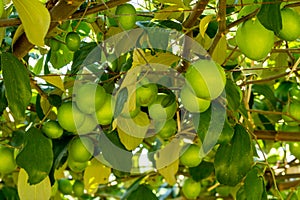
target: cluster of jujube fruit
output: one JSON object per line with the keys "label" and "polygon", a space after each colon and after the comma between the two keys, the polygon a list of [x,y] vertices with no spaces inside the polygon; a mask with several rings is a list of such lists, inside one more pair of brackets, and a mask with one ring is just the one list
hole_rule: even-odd
{"label": "cluster of jujube fruit", "polygon": [[[137,76],[137,79],[134,91],[129,91],[127,101],[120,105],[116,104],[118,96],[108,93],[100,83],[81,80],[74,84],[72,99],[63,102],[59,107],[57,111],[57,121],[49,120],[43,124],[42,131],[49,137],[53,139],[58,139],[65,134],[74,135],[68,145],[68,152],[67,165],[70,170],[76,173],[83,172],[89,164],[89,160],[99,153],[96,149],[96,143],[91,135],[100,133],[97,131],[113,130],[114,119],[120,116],[126,119],[131,119],[136,126],[147,125],[163,142],[168,143],[177,132],[178,119],[176,114],[183,107],[183,112],[196,113],[200,113],[204,112],[210,108],[211,101],[219,97],[222,93],[225,87],[226,79],[224,70],[212,60],[204,59],[196,62],[192,64],[184,75],[185,79],[184,83],[175,96],[175,91],[158,84],[143,76]],[[200,155],[201,149],[201,144],[195,143],[190,143],[186,148],[182,148],[180,159],[180,163],[187,167],[194,167],[200,164],[202,160]],[[122,127],[116,121],[117,130],[123,132]],[[137,137],[138,133],[131,133],[124,131],[124,133]],[[122,112],[116,116],[116,110],[122,107]],[[128,150],[133,150],[138,146],[129,147],[124,144]],[[130,104],[134,104],[133,109],[127,108]],[[199,183],[193,184],[200,187]],[[188,180],[186,184],[190,184]]]}

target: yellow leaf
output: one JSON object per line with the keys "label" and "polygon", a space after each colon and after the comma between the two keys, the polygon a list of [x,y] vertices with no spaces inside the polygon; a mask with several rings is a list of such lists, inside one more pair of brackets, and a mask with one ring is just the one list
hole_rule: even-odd
{"label": "yellow leaf", "polygon": [[119,128],[117,129],[118,133],[118,134],[120,138],[120,140],[125,147],[125,148],[129,150],[133,150],[141,144],[144,138],[135,137],[123,131],[123,130]]}
{"label": "yellow leaf", "polygon": [[51,195],[51,185],[49,177],[47,177],[42,181],[39,183],[35,185],[29,185],[28,180],[28,175],[25,170],[21,168],[19,172],[18,181],[18,185],[17,183],[18,188],[18,192],[20,199],[21,200],[35,200],[46,199],[50,199]]}
{"label": "yellow leaf", "polygon": [[91,164],[85,169],[84,176],[84,181],[85,189],[87,190],[88,194],[94,194],[98,189],[98,185],[100,184],[104,184],[108,183],[110,174],[111,174],[111,168],[108,167],[104,165],[95,158],[94,157],[91,161]]}
{"label": "yellow leaf", "polygon": [[40,78],[44,79],[47,82],[58,88],[63,91],[65,91],[64,85],[63,81],[60,76],[44,76]]}
{"label": "yellow leaf", "polygon": [[203,38],[204,38],[204,35],[207,29],[209,24],[213,18],[215,16],[213,15],[209,15],[205,16],[205,17],[201,19],[199,26],[200,33]]}
{"label": "yellow leaf", "polygon": [[16,31],[15,32],[15,33],[12,40],[12,44],[14,44],[20,36],[24,33],[24,29],[22,24],[18,26]]}
{"label": "yellow leaf", "polygon": [[221,65],[225,60],[226,58],[227,43],[226,36],[222,36],[219,41],[214,50],[212,55],[211,55],[213,60],[219,64]]}
{"label": "yellow leaf", "polygon": [[183,6],[179,6],[175,5],[173,6],[171,6],[164,8],[158,12],[157,11],[154,15],[154,18],[158,20],[175,19],[179,18],[183,12]]}
{"label": "yellow leaf", "polygon": [[206,50],[210,48],[208,47],[210,47],[212,43],[212,39],[205,33],[203,38],[200,33],[199,33],[195,39],[199,44],[200,42],[200,46],[201,44],[205,50],[206,48]]}
{"label": "yellow leaf", "polygon": [[146,59],[146,55],[144,51],[141,49],[140,49],[136,48],[138,49],[134,49],[133,53],[133,57],[132,68],[134,68],[138,66],[147,64],[148,60]]}
{"label": "yellow leaf", "polygon": [[178,62],[180,59],[179,57],[169,52],[165,52],[158,53],[155,55],[151,55],[151,53],[150,52],[144,53],[145,52],[139,49],[135,49],[133,53],[133,60],[132,67],[142,66],[146,64],[146,63],[153,64],[151,63],[164,65],[167,67],[168,67],[174,63]]}
{"label": "yellow leaf", "polygon": [[176,184],[176,179],[175,174],[177,173],[179,164],[179,160],[178,159],[169,165],[165,167],[158,170],[159,173],[164,177],[166,181],[169,185],[173,185]]}
{"label": "yellow leaf", "polygon": [[44,46],[44,39],[48,31],[50,24],[51,19],[50,18],[50,14],[48,10],[46,8],[39,0],[13,0],[13,3],[18,13],[24,27],[25,32],[28,39],[32,44],[39,46]]}
{"label": "yellow leaf", "polygon": [[118,134],[122,143],[126,148],[126,149],[131,150],[135,149],[143,140],[148,130],[148,127],[150,123],[150,121],[147,114],[143,112],[140,112],[137,116],[132,119],[133,118],[127,117],[122,117],[122,115],[118,116],[117,121],[117,126]]}
{"label": "yellow leaf", "polygon": [[156,155],[156,167],[158,171],[165,179],[170,185],[174,185],[176,182],[176,178],[175,176],[178,171],[179,167],[179,156],[181,139],[179,138],[174,138],[169,144],[162,149],[157,152]]}
{"label": "yellow leaf", "polygon": [[184,4],[182,0],[158,0],[158,2],[166,4],[175,5],[181,6],[184,7]]}

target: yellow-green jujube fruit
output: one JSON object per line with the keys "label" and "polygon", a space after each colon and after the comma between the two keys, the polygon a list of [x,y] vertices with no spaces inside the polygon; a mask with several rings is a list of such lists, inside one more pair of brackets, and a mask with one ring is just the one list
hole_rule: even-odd
{"label": "yellow-green jujube fruit", "polygon": [[211,60],[203,59],[201,59],[192,64],[188,69],[185,75],[186,80],[189,86],[194,91],[196,96],[199,98],[210,100],[217,98],[223,91],[225,87],[226,81],[226,77],[224,69],[218,64]]}
{"label": "yellow-green jujube fruit", "polygon": [[117,17],[118,22],[121,28],[125,29],[123,30],[128,30],[133,28],[135,26],[136,18],[136,10],[134,6],[130,4],[126,3],[125,4],[119,5],[118,5],[116,9],[115,14]]}
{"label": "yellow-green jujube fruit", "polygon": [[186,110],[187,110],[192,113],[200,113],[205,111],[210,107],[211,101],[212,100],[210,100],[199,98],[195,95],[191,88],[190,88],[186,85],[181,89],[180,94],[180,96],[181,102]]}
{"label": "yellow-green jujube fruit", "polygon": [[11,148],[1,145],[0,146],[0,174],[7,174],[13,172],[16,168],[17,167],[14,155],[14,150]]}
{"label": "yellow-green jujube fruit", "polygon": [[62,104],[59,108],[57,112],[57,119],[60,126],[67,131],[75,133],[78,126],[79,128],[83,122],[85,118],[85,114],[81,112],[80,111],[75,104],[74,104],[70,101]]}
{"label": "yellow-green jujube fruit", "polygon": [[87,137],[75,137],[70,143],[68,149],[69,156],[73,161],[80,162],[86,162],[92,157],[94,150],[94,146],[92,140]]}
{"label": "yellow-green jujube fruit", "polygon": [[73,184],[73,191],[75,196],[80,197],[84,194],[84,183],[82,181],[78,180],[76,180]]}
{"label": "yellow-green jujube fruit", "polygon": [[[298,101],[293,101],[284,106],[282,111],[283,113],[282,117],[287,124],[290,125],[294,126],[299,124],[300,118],[300,102]],[[288,116],[289,114],[291,116]],[[288,115],[286,115],[287,113]]]}
{"label": "yellow-green jujube fruit", "polygon": [[201,191],[201,186],[200,182],[198,182],[192,179],[193,178],[189,178],[185,180],[182,187],[182,191],[184,195],[187,199],[196,199],[199,195]]}
{"label": "yellow-green jujube fruit", "polygon": [[146,84],[138,84],[136,92],[136,99],[137,105],[142,106],[148,106],[155,101],[156,97],[157,97],[158,89],[156,84],[152,83],[148,83]]}
{"label": "yellow-green jujube fruit", "polygon": [[55,139],[61,137],[63,134],[63,129],[59,124],[58,122],[54,121],[50,120],[52,121],[48,121],[43,124],[42,130],[45,134],[46,135],[50,138]]}
{"label": "yellow-green jujube fruit", "polygon": [[173,118],[177,110],[177,103],[175,99],[170,95],[169,95],[162,93],[160,94],[158,94],[156,100],[150,105],[148,107],[150,118],[152,118],[154,120],[167,120]]}
{"label": "yellow-green jujube fruit", "polygon": [[300,35],[300,16],[294,9],[290,8],[284,8],[281,10],[282,24],[282,28],[279,33],[278,36],[280,38],[284,40],[291,41],[296,40]]}
{"label": "yellow-green jujube fruit", "polygon": [[96,111],[101,108],[105,101],[106,95],[106,93],[105,89],[101,86],[95,83],[87,83],[78,87],[75,98],[76,104],[80,111],[85,112],[83,113],[89,114],[93,113]]}
{"label": "yellow-green jujube fruit", "polygon": [[107,125],[111,124],[112,120],[113,120],[114,114],[115,101],[114,97],[110,94],[105,94],[107,95],[104,103],[100,109],[96,111],[95,115],[97,122],[101,125]]}
{"label": "yellow-green jujube fruit", "polygon": [[267,29],[261,24],[257,18],[253,18],[251,19],[246,21],[239,25],[236,34],[236,42],[239,48],[242,52],[246,56],[251,59],[257,61],[262,59],[266,57],[270,52],[273,47],[274,43],[274,32]]}
{"label": "yellow-green jujube fruit", "polygon": [[201,149],[198,145],[194,144],[190,144],[184,151],[180,157],[180,163],[188,167],[195,167],[199,165],[201,163],[202,159],[200,156],[200,153]]}
{"label": "yellow-green jujube fruit", "polygon": [[75,32],[69,32],[66,36],[65,41],[67,48],[71,51],[75,51],[79,49],[81,40],[79,34]]}
{"label": "yellow-green jujube fruit", "polygon": [[155,131],[161,138],[166,139],[167,139],[174,135],[177,131],[177,121],[172,118],[166,121],[155,121],[154,123]]}
{"label": "yellow-green jujube fruit", "polygon": [[71,158],[69,156],[67,163],[67,164],[71,171],[76,172],[74,173],[78,173],[84,171],[88,165],[88,161],[84,162],[79,162],[75,161]]}
{"label": "yellow-green jujube fruit", "polygon": [[80,135],[91,133],[96,127],[98,124],[96,118],[92,115],[86,115],[86,116],[82,124],[78,127],[77,128],[76,133],[78,133]]}
{"label": "yellow-green jujube fruit", "polygon": [[73,189],[72,184],[70,180],[65,178],[62,178],[58,180],[58,187],[59,191],[63,194],[68,195],[72,194]]}

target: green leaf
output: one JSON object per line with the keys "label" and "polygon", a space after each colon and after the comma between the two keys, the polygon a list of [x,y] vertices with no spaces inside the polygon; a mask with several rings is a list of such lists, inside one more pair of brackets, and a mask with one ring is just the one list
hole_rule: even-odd
{"label": "green leaf", "polygon": [[239,87],[235,84],[234,83],[232,80],[228,79],[227,79],[225,87],[226,95],[227,93],[226,97],[228,104],[229,109],[235,111],[238,109],[241,103],[241,91]]}
{"label": "green leaf", "polygon": [[101,59],[101,53],[100,48],[98,48],[96,43],[88,43],[81,47],[80,50],[75,52],[71,68],[71,72],[72,74],[76,74],[79,71],[82,64],[87,65],[94,63],[96,61],[100,61]]}
{"label": "green leaf", "polygon": [[135,180],[133,184],[130,185],[130,186],[122,197],[121,200],[127,200],[128,198],[131,194],[133,192],[139,188],[140,184],[140,182],[145,178],[144,174],[143,176],[141,176],[136,180]]}
{"label": "green leaf", "polygon": [[150,121],[147,114],[144,112],[139,112],[139,114],[133,118],[129,118],[123,117],[120,114],[117,120],[117,126],[118,134],[122,143],[126,148],[126,149],[131,150],[135,149],[143,140],[147,132]]}
{"label": "green leaf", "polygon": [[131,170],[132,166],[132,156],[133,156],[132,152],[128,151],[125,147],[121,142],[116,131],[113,132],[108,134],[104,134],[104,133],[100,134],[98,141],[99,147],[101,147],[101,150],[103,158],[100,157],[101,153],[96,157],[100,159],[100,160],[104,158],[112,167],[113,168],[118,170],[127,172]]}
{"label": "green leaf", "polygon": [[11,200],[18,200],[19,198],[18,192],[16,188],[15,187],[7,186],[4,185],[1,189],[0,192],[0,199]]}
{"label": "green leaf", "polygon": [[252,143],[249,134],[243,126],[239,124],[235,126],[235,132],[233,138],[229,144],[220,145],[216,153],[215,158],[214,167],[215,165],[215,171],[217,179],[220,183],[225,185],[234,186],[239,183],[251,168],[251,165],[253,161]]}
{"label": "green leaf", "polygon": [[279,32],[282,28],[282,20],[281,16],[280,7],[281,1],[277,0],[263,0],[263,3],[259,12],[257,15],[257,17],[262,25],[267,29],[268,29],[275,32],[277,35]]}
{"label": "green leaf", "polygon": [[[274,109],[276,107],[277,99],[276,99],[273,91],[271,87],[269,86],[271,85],[263,84],[254,84],[252,88],[252,91],[264,96],[266,100],[267,99],[270,102],[272,106],[269,107],[269,109]],[[285,92],[287,92],[286,90]]]}
{"label": "green leaf", "polygon": [[40,46],[44,46],[44,39],[48,31],[50,24],[51,19],[50,18],[50,14],[48,10],[46,8],[44,4],[43,4],[38,0],[13,0],[13,3],[16,8],[17,11],[21,20],[27,37],[29,41],[30,42],[35,45]]}
{"label": "green leaf", "polygon": [[33,185],[28,184],[27,179],[28,181],[28,175],[25,170],[21,168],[18,177],[18,185],[17,183],[18,188],[18,192],[19,194],[20,200],[35,200],[46,199],[50,199],[51,195],[51,186],[49,177],[46,177],[44,180],[37,184]]}
{"label": "green leaf", "polygon": [[219,99],[216,99],[211,102],[211,106],[208,110],[204,112],[199,114],[198,113],[193,114],[193,123],[198,135],[202,142],[202,149],[205,156],[216,144],[222,132],[222,130],[224,126],[226,116],[225,107],[222,103],[219,102]]}
{"label": "green leaf", "polygon": [[[68,49],[66,45],[65,44],[61,44],[61,46],[59,50],[55,52],[52,52],[51,50],[50,60],[49,60],[52,65],[55,69],[59,69],[65,66],[70,63],[73,59],[73,57],[74,53]],[[44,65],[44,70],[48,69],[47,68],[46,69]],[[46,72],[45,74],[47,74]]]}
{"label": "green leaf", "polygon": [[261,200],[264,192],[264,182],[263,178],[260,174],[259,169],[256,167],[255,167],[249,171],[245,179],[244,185],[245,191],[247,198],[247,200]]}
{"label": "green leaf", "polygon": [[142,200],[140,199],[147,200],[158,200],[158,199],[148,187],[144,185],[140,185],[137,189],[132,192],[128,197],[127,200]]}
{"label": "green leaf", "polygon": [[128,90],[125,86],[125,88],[123,88],[118,92],[116,100],[116,106],[114,112],[114,116],[117,117],[121,114],[123,109],[124,105],[128,98]]}
{"label": "green leaf", "polygon": [[36,184],[40,182],[47,177],[51,169],[53,161],[53,157],[52,144],[51,140],[46,137],[39,129],[32,127],[27,132],[25,136],[26,145],[24,147],[18,155],[16,159],[17,164],[22,168],[24,168],[29,176],[28,182],[31,184]]}
{"label": "green leaf", "polygon": [[30,81],[28,73],[24,65],[14,56],[10,53],[3,52],[1,56],[1,64],[3,75],[4,83],[6,91],[6,97],[8,101],[8,105],[14,115],[15,118],[20,119],[24,117],[26,108],[29,103],[31,99],[31,92]]}
{"label": "green leaf", "polygon": [[201,180],[206,178],[210,176],[214,170],[214,167],[213,163],[204,161],[202,161],[198,166],[190,168],[189,169],[190,174],[193,179],[198,182]]}
{"label": "green leaf", "polygon": [[4,82],[1,81],[0,84],[0,115],[4,114],[3,113],[3,112],[8,105],[7,99],[5,95],[5,91]]}
{"label": "green leaf", "polygon": [[227,56],[227,42],[226,37],[225,35],[221,37],[214,50],[211,56],[212,56],[212,59],[217,63],[221,65],[225,60]]}
{"label": "green leaf", "polygon": [[32,70],[33,73],[36,74],[40,74],[42,70],[44,63],[44,56],[43,56],[39,59],[38,59],[37,63],[35,65]]}

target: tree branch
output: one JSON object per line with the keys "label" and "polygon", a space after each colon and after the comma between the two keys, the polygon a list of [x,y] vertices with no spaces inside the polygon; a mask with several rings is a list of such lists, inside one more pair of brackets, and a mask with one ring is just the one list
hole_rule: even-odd
{"label": "tree branch", "polygon": [[219,3],[219,9],[218,14],[217,21],[219,21],[219,26],[218,31],[209,50],[209,54],[212,55],[220,39],[225,35],[226,31],[226,0],[220,0]]}
{"label": "tree branch", "polygon": [[183,27],[186,29],[188,29],[194,26],[194,25],[197,20],[201,15],[205,9],[205,8],[207,5],[209,1],[210,0],[199,0],[193,9],[192,13],[189,16],[183,24]]}
{"label": "tree branch", "polygon": [[[72,18],[76,18],[80,17],[83,13],[85,11],[81,10],[76,12],[76,11],[79,7],[84,1],[85,0],[75,0],[71,1],[61,0],[50,10],[51,18],[51,23],[49,29],[48,34],[52,32],[59,23],[61,21]],[[27,38],[25,33],[23,33],[18,39],[14,45],[14,52],[13,52],[16,57],[21,58],[25,56],[34,46],[34,45],[29,42]],[[111,0],[111,1],[99,5],[89,9],[85,14],[89,14],[97,12],[111,8],[124,3],[128,2],[130,0]],[[0,20],[0,27],[2,26],[15,25],[19,25],[21,20],[17,19],[12,19],[14,20]]]}
{"label": "tree branch", "polygon": [[279,131],[261,130],[254,130],[254,133],[258,140],[259,139],[267,140],[280,141],[300,141],[300,133],[298,132],[291,132]]}
{"label": "tree branch", "polygon": [[[58,21],[66,19],[75,12],[78,8],[84,1],[85,0],[74,0],[69,3],[69,1],[61,0],[51,9],[50,13],[52,22],[51,22],[48,33],[49,32],[50,32],[58,25]],[[34,46],[34,45],[29,42],[27,37],[25,33],[23,33],[17,40],[14,45],[13,47],[14,49],[13,54],[20,59],[24,57]]]}
{"label": "tree branch", "polygon": [[[187,19],[183,23],[182,25],[186,35],[190,37],[192,37],[192,32],[188,29],[192,28],[205,9],[209,1],[210,0],[199,0],[195,6],[194,6],[193,10]],[[185,40],[182,57],[187,58],[189,58],[189,55],[191,50],[191,46],[192,44],[188,41],[190,40]],[[181,73],[186,71],[189,65],[188,64],[186,61],[183,61],[182,65],[177,68],[176,70]]]}

